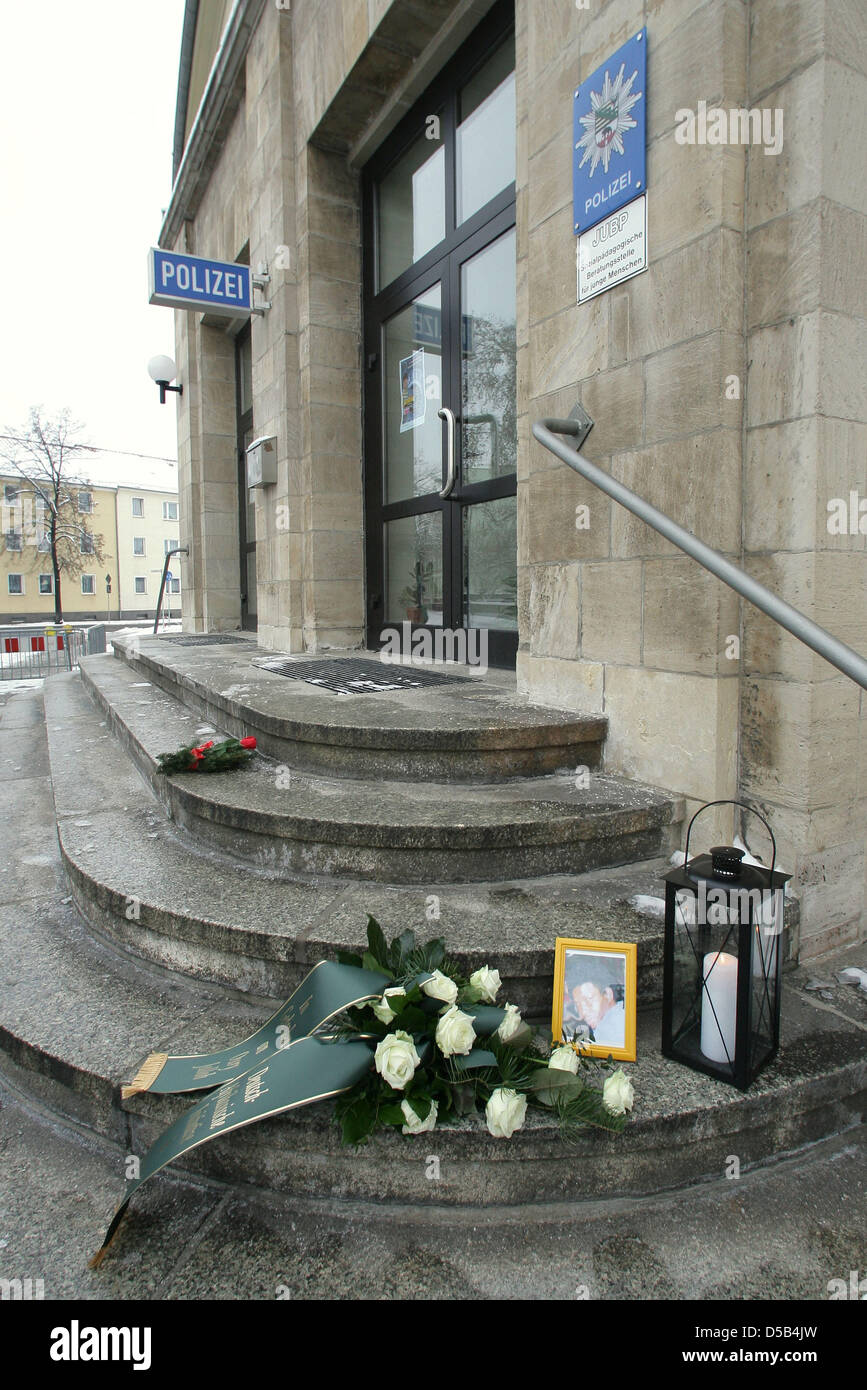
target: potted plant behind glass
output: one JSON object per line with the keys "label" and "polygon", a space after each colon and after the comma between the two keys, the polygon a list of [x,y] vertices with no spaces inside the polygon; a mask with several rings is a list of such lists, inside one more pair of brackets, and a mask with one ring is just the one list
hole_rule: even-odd
{"label": "potted plant behind glass", "polygon": [[419,623],[425,623],[427,615],[423,603],[425,584],[423,579],[421,562],[417,562],[411,574],[411,583],[402,591],[399,601],[406,607],[406,615],[410,622]]}

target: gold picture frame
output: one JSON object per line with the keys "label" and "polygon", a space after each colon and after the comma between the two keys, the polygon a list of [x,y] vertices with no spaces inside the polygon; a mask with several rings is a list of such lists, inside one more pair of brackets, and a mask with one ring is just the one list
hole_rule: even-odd
{"label": "gold picture frame", "polygon": [[552,1022],[552,1035],[556,1043],[570,1043],[585,1055],[631,1061],[636,1057],[637,944],[566,938],[556,938]]}

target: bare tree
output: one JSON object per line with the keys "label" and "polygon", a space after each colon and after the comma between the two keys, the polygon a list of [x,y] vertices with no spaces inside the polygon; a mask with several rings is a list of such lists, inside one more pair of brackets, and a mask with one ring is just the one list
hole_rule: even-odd
{"label": "bare tree", "polygon": [[32,407],[28,425],[23,429],[6,428],[0,444],[0,458],[8,473],[23,480],[16,499],[3,502],[3,533],[8,548],[11,533],[20,538],[21,543],[36,546],[34,564],[38,563],[38,554],[51,554],[56,622],[63,622],[61,576],[78,577],[87,563],[95,562],[101,567],[104,561],[103,536],[93,532],[88,522],[88,513],[80,508],[80,493],[92,493],[91,486],[79,463],[82,455],[97,452],[80,439],[81,426],[73,421],[67,409],[43,418],[42,407]]}

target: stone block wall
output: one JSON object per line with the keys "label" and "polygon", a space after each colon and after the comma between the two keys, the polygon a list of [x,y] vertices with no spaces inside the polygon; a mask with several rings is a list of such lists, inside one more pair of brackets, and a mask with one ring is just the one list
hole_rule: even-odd
{"label": "stone block wall", "polygon": [[[607,768],[684,794],[690,810],[708,800],[737,796],[758,806],[774,825],[784,869],[794,869],[804,898],[803,938],[807,954],[859,933],[865,892],[865,726],[862,694],[847,681],[534,442],[530,423],[543,416],[566,416],[579,398],[597,422],[583,449],[588,457],[856,647],[867,650],[865,535],[828,533],[827,502],[856,492],[865,499],[867,296],[867,37],[862,0],[588,0],[517,0],[518,507],[519,688],[534,702],[608,715]],[[487,0],[297,0],[288,11],[265,5],[245,61],[243,93],[195,211],[177,243],[190,251],[269,265],[271,310],[252,325],[255,429],[278,439],[278,484],[256,496],[259,632],[264,647],[294,651],[357,647],[364,639],[362,399],[361,168],[492,5]],[[648,271],[579,307],[571,202],[572,92],[606,57],[645,24],[648,31]],[[188,627],[232,629],[239,621],[233,343],[193,314],[178,314],[177,351],[186,393],[178,408],[183,539],[192,549],[183,596]],[[678,111],[707,107],[780,109],[785,123],[782,150],[676,142]],[[708,841],[751,827],[724,810],[706,822]]]}
{"label": "stone block wall", "polygon": [[[701,5],[617,0],[583,9],[563,0],[544,5],[519,0],[519,36],[519,245],[528,287],[519,339],[523,356],[519,565],[523,620],[518,678],[531,699],[605,712],[609,718],[608,768],[669,786],[697,804],[737,793],[738,663],[726,656],[728,637],[740,634],[738,601],[726,588],[531,440],[530,422],[543,416],[566,416],[579,398],[596,421],[583,452],[628,486],[735,560],[740,558],[743,388],[726,397],[726,378],[745,378],[743,329],[745,152],[682,146],[674,142],[675,112],[698,101],[741,106],[745,97],[747,13],[740,0]],[[648,29],[648,271],[579,307],[571,198],[571,106],[575,87],[645,23]],[[557,643],[541,613],[548,594],[561,596]],[[731,834],[731,821],[718,818],[718,832]]]}
{"label": "stone block wall", "polygon": [[[746,217],[748,255],[747,338],[749,364],[744,462],[744,551],[749,572],[856,649],[867,651],[867,562],[864,533],[829,533],[829,502],[867,496],[867,141],[867,18],[858,0],[793,3],[771,0],[752,6],[749,103],[785,112],[785,143],[778,159],[749,150]],[[865,885],[867,694],[755,610],[745,605],[741,729],[741,778],[745,797],[761,806],[781,836],[786,856],[794,846],[803,899],[802,956],[858,937]]]}

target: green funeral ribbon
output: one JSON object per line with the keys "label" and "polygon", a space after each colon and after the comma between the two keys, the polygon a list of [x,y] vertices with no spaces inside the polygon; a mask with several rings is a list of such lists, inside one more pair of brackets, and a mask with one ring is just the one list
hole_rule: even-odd
{"label": "green funeral ribbon", "polygon": [[383,974],[324,960],[313,968],[290,997],[258,1031],[241,1043],[214,1053],[188,1056],[170,1056],[165,1053],[151,1053],[131,1083],[122,1086],[121,1095],[124,1100],[143,1091],[170,1094],[214,1088],[235,1077],[241,1076],[298,1038],[308,1036],[328,1020],[349,1007],[381,996],[390,979]]}
{"label": "green funeral ribbon", "polygon": [[[336,1096],[352,1088],[370,1069],[376,1039],[352,1038],[338,1041],[315,1035],[315,1030],[347,1008],[381,996],[389,981],[388,976],[358,967],[330,962],[318,962],[292,995],[256,1033],[237,1046],[209,1054],[171,1057],[162,1053],[151,1054],[132,1083],[122,1088],[123,1098],[148,1090],[165,1095],[217,1087],[169,1126],[141,1159],[138,1177],[130,1181],[125,1196],[109,1225],[102,1245],[90,1262],[91,1269],[100,1265],[133,1196],[143,1183],[177,1158],[213,1138],[303,1105]],[[505,1009],[485,1005],[467,1006],[478,1037],[492,1034],[505,1017]],[[467,1057],[459,1060],[466,1069],[495,1065],[497,1059],[486,1050],[473,1049]],[[431,1040],[419,1036],[418,1043],[428,1049]]]}
{"label": "green funeral ribbon", "polygon": [[279,1049],[244,1075],[235,1077],[201,1100],[169,1126],[142,1158],[138,1177],[130,1182],[125,1196],[109,1225],[102,1245],[90,1261],[90,1268],[99,1267],[135,1192],[152,1176],[177,1158],[213,1138],[300,1106],[337,1095],[355,1085],[370,1069],[373,1053],[366,1041],[329,1042],[310,1035]]}

